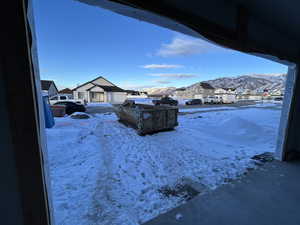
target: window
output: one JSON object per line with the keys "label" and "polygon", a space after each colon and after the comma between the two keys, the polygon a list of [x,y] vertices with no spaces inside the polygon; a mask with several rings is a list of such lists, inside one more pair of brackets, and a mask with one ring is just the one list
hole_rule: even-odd
{"label": "window", "polygon": [[60,96],[60,100],[66,100],[68,98],[65,96]]}
{"label": "window", "polygon": [[78,92],[78,98],[80,99],[84,99],[85,97],[85,93],[83,92]]}
{"label": "window", "polygon": [[53,97],[49,100],[58,100],[58,97],[56,95],[55,97]]}

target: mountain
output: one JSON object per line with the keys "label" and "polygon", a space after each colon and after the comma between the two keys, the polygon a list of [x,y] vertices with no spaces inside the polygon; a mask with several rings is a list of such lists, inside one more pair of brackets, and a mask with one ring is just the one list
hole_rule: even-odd
{"label": "mountain", "polygon": [[155,95],[169,95],[173,93],[176,89],[175,87],[167,87],[163,88],[145,88],[142,90],[148,93],[148,94]]}
{"label": "mountain", "polygon": [[[237,89],[237,92],[244,92],[245,90],[249,90],[253,93],[262,93],[266,88],[270,92],[279,91],[283,91],[285,86],[286,74],[255,74],[251,75],[243,75],[235,77],[228,77],[218,78],[213,80],[203,81],[196,83],[184,88],[187,95],[198,94],[196,93],[201,87],[201,83],[207,83],[216,88],[233,88]],[[146,90],[150,94],[158,94],[169,95],[173,93],[177,89],[173,87],[168,87],[166,88],[149,88]]]}
{"label": "mountain", "polygon": [[234,88],[238,90],[236,91],[242,92],[247,89],[253,92],[261,93],[262,92],[266,89],[270,91],[270,92],[278,90],[284,90],[285,82],[286,78],[286,74],[261,74],[263,75],[257,74],[253,74],[255,75],[244,75],[236,77],[227,77],[215,79],[214,80],[204,81],[212,85],[213,87],[218,88]]}

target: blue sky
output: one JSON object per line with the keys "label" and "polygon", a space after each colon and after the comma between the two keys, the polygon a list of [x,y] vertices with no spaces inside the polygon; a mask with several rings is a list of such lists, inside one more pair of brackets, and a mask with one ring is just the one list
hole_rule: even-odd
{"label": "blue sky", "polygon": [[62,1],[56,0],[49,1],[45,0],[33,0],[34,8],[41,79],[47,79],[54,80],[58,87],[74,87],[78,84],[91,80],[100,75],[120,86],[129,89],[138,89],[146,87],[165,87],[169,86],[182,87],[201,81],[228,76],[235,76],[249,74],[264,74],[283,73],[287,72],[287,67],[261,58],[218,47],[209,43],[151,24],[116,14],[107,10],[91,6],[72,0],[66,0]]}

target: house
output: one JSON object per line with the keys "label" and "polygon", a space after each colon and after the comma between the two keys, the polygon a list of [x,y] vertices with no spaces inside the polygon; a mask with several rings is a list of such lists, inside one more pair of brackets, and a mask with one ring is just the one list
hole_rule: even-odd
{"label": "house", "polygon": [[54,82],[55,81],[49,80],[41,80],[41,87],[43,94],[46,94],[50,97],[54,96],[58,94],[58,90]]}
{"label": "house", "polygon": [[276,90],[272,90],[270,93],[271,96],[283,96],[284,94],[284,89],[275,89]]}
{"label": "house", "polygon": [[237,94],[236,89],[234,88],[216,88],[214,93],[218,95],[219,94],[229,94],[233,95]]}
{"label": "house", "polygon": [[221,97],[224,103],[231,103],[235,102],[237,97],[236,90],[235,88],[216,88],[214,94],[217,96]]}
{"label": "house", "polygon": [[224,88],[224,89],[226,92],[226,94],[237,94],[237,92],[236,88]]}
{"label": "house", "polygon": [[200,82],[185,88],[177,88],[174,92],[173,97],[179,99],[183,99],[200,98],[204,98],[208,96],[213,96],[215,88],[213,87],[208,83],[204,82]]}
{"label": "house", "polygon": [[225,94],[228,92],[224,89],[226,88],[216,88],[214,93],[217,95],[221,94]]}
{"label": "house", "polygon": [[59,94],[65,95],[72,96],[73,96],[73,90],[69,89],[70,88],[66,88],[61,90],[60,89]]}
{"label": "house", "polygon": [[268,89],[264,89],[262,93],[263,97],[269,97],[270,95],[270,91]]}
{"label": "house", "polygon": [[148,97],[147,92],[144,92],[132,90],[125,90],[125,91],[127,94],[127,98],[146,98]]}
{"label": "house", "polygon": [[198,87],[197,94],[201,94],[204,97],[213,96],[214,94],[215,88],[211,85],[210,84],[205,82],[201,82],[199,86]]}
{"label": "house", "polygon": [[128,94],[127,95],[137,96],[141,94],[140,93],[139,91],[131,90],[126,90],[124,91]]}
{"label": "house", "polygon": [[186,98],[186,88],[179,88],[175,89],[175,90],[172,95],[172,97],[178,99],[182,99]]}
{"label": "house", "polygon": [[215,88],[211,85],[209,83],[203,82],[201,82],[196,85],[191,86],[189,89],[191,89],[193,92],[194,93],[193,98],[201,99],[205,98],[209,96],[214,96]]}
{"label": "house", "polygon": [[75,100],[79,99],[83,99],[90,103],[93,102],[119,103],[122,103],[127,97],[127,93],[122,89],[118,87],[103,77],[99,76],[93,80],[87,82],[73,89],[73,95]]}

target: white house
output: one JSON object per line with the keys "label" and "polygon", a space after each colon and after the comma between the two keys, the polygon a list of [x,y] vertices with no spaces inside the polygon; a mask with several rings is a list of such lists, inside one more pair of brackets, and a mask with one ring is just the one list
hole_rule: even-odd
{"label": "white house", "polygon": [[177,99],[181,99],[202,98],[209,96],[213,96],[214,95],[214,91],[215,89],[208,83],[204,82],[201,82],[194,84],[186,88],[179,88],[174,91],[173,97]]}
{"label": "white house", "polygon": [[41,80],[41,86],[43,94],[44,95],[48,95],[50,97],[54,96],[58,94],[58,90],[54,82],[55,81],[49,80]]}
{"label": "white house", "polygon": [[214,93],[217,94],[237,94],[237,92],[235,88],[216,88]]}
{"label": "white house", "polygon": [[225,94],[228,92],[223,88],[216,88],[214,92],[214,94]]}
{"label": "white house", "polygon": [[122,103],[127,97],[127,93],[123,90],[101,76],[100,76],[95,79],[91,81],[85,83],[73,89],[73,95],[75,100],[79,99],[83,99],[90,103],[91,102],[97,102],[118,103]]}
{"label": "white house", "polygon": [[214,94],[217,96],[222,97],[223,102],[226,103],[232,103],[236,102],[237,95],[236,93],[236,89],[234,88],[216,88]]}
{"label": "white house", "polygon": [[59,94],[64,95],[71,97],[73,97],[73,90],[72,90],[68,88],[65,88],[61,90],[60,89]]}
{"label": "white house", "polygon": [[271,96],[283,96],[284,94],[284,90],[280,89],[274,89],[276,90],[272,90],[270,93]]}

